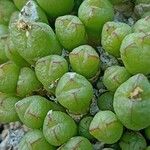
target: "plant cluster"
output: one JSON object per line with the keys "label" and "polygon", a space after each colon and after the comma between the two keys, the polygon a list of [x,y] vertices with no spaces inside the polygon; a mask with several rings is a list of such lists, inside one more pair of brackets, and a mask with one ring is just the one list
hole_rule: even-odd
{"label": "plant cluster", "polygon": [[[130,2],[127,0],[12,0],[0,0],[0,123],[8,123],[18,121],[22,122],[26,126],[31,129],[21,140],[18,146],[18,150],[94,150],[93,145],[98,141],[104,143],[103,150],[109,149],[112,150],[149,150],[148,144],[150,139],[150,84],[149,80],[150,70],[150,15],[148,10],[141,18],[136,15],[136,22],[132,25],[127,24],[126,22],[116,21],[115,16],[116,9],[131,5],[150,4],[150,0],[138,0]],[[112,65],[105,65],[104,56],[114,58],[117,63]]]}

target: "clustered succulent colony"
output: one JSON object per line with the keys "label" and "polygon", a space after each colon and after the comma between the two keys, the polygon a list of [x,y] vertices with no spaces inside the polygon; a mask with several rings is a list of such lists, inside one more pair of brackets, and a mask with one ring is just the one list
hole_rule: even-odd
{"label": "clustered succulent colony", "polygon": [[[115,10],[127,6],[127,10],[132,5],[140,6],[138,5],[146,6],[150,4],[150,0],[135,0],[131,1],[126,0],[28,0],[0,0],[0,123],[8,123],[17,121],[21,122],[31,130],[23,137],[18,145],[18,150],[94,150],[94,143],[101,142],[103,150],[149,150],[150,136],[150,84],[149,80],[150,70],[150,10],[145,11],[141,16],[138,12],[135,16],[136,23],[129,25],[125,22],[116,21],[115,16]],[[106,65],[102,55],[118,60],[112,65]]]}

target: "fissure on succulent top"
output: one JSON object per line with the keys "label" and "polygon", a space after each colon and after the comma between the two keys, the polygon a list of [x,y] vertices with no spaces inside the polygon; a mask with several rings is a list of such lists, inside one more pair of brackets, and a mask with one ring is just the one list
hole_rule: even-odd
{"label": "fissure on succulent top", "polygon": [[[16,135],[15,129],[8,130],[8,136],[0,143],[0,149],[36,150],[122,150],[149,150],[150,128],[150,82],[149,78],[150,72],[150,7],[149,0],[49,0],[0,0],[0,127],[8,123],[18,121],[28,128],[28,132],[21,138],[12,139],[11,134]],[[6,145],[7,149],[1,148],[1,145]]]}

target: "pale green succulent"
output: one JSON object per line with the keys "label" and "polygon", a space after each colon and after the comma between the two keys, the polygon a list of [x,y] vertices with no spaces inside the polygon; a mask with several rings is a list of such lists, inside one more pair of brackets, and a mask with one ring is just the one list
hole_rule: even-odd
{"label": "pale green succulent", "polygon": [[96,114],[93,119],[91,123],[89,128],[90,134],[91,134],[98,140],[107,144],[111,144],[115,143],[121,138],[123,131],[123,126],[118,119],[116,115],[112,112],[107,110],[108,111],[101,111]]}
{"label": "pale green succulent", "polygon": [[37,0],[38,3],[41,8],[46,12],[48,16],[52,18],[56,18],[56,17],[64,15],[70,13],[72,11],[74,4],[74,0]]}
{"label": "pale green succulent", "polygon": [[40,22],[29,21],[24,19],[18,19],[10,23],[10,36],[14,45],[17,49],[18,53],[28,62],[33,65],[34,65],[37,60],[42,57],[52,54],[61,54],[61,47],[57,39],[55,34],[50,26],[44,23]]}
{"label": "pale green succulent", "polygon": [[20,144],[19,142],[18,150],[42,150],[44,147],[44,150],[56,150],[56,148],[49,144],[45,139],[42,132],[39,130],[33,130],[31,131],[30,131],[22,138]]}
{"label": "pale green succulent", "polygon": [[8,57],[7,59],[5,52],[5,48],[8,43],[7,41],[8,33],[8,27],[4,25],[1,24],[0,27],[0,64],[4,63],[8,61]]}
{"label": "pale green succulent", "polygon": [[13,3],[12,1],[8,0],[0,0],[0,24],[7,25],[9,24],[9,21],[11,16],[13,12],[17,11],[17,9]]}
{"label": "pale green succulent", "polygon": [[150,112],[150,108],[149,110],[150,104],[150,84],[147,78],[142,74],[137,74],[128,79],[127,81],[120,85],[120,86],[116,91],[114,96],[114,100],[113,104],[115,112],[117,116],[124,126],[129,129],[134,130],[140,130],[150,126],[150,116],[146,114],[149,114]]}
{"label": "pale green succulent", "polygon": [[73,72],[69,72],[69,73],[64,74],[60,79],[56,88],[56,98],[59,103],[63,106],[70,112],[76,114],[82,114],[87,113],[87,112],[89,109],[91,101],[93,97],[93,89],[91,83],[84,77],[83,76]]}
{"label": "pale green succulent", "polygon": [[106,22],[103,27],[102,34],[102,38],[101,42],[103,47],[105,50],[105,51],[114,56],[118,58],[119,56],[120,58],[120,50],[119,52],[121,44],[126,35],[130,34],[131,32],[132,34],[132,28],[127,24],[120,22]]}
{"label": "pale green succulent", "polygon": [[103,82],[107,89],[112,92],[115,92],[118,87],[123,83],[130,78],[131,75],[129,74],[125,67],[117,66],[112,66],[110,67],[109,67],[105,70],[103,78]]}
{"label": "pale green succulent", "polygon": [[107,0],[85,0],[80,6],[78,11],[78,15],[81,20],[85,26],[86,30],[88,34],[88,37],[89,43],[96,45],[99,45],[100,43],[101,32],[104,24],[108,21],[109,21],[113,20],[114,14],[114,12],[112,4]]}
{"label": "pale green succulent", "polygon": [[149,52],[150,46],[150,32],[146,33],[140,32],[142,33],[133,33],[126,36],[123,41],[121,45],[120,52],[121,54],[121,58],[125,67],[129,73],[133,74],[142,73],[146,75],[150,73],[150,60],[149,62],[150,54],[150,50]]}
{"label": "pale green succulent", "polygon": [[146,141],[145,138],[142,136],[143,135],[137,132],[125,132],[122,137],[119,143],[120,146],[122,150],[143,150],[141,149],[145,150],[147,143],[146,145]]}
{"label": "pale green succulent", "polygon": [[10,62],[5,63],[1,65],[0,66],[0,81],[1,79],[0,86],[0,91],[5,93],[12,94],[16,94],[17,96],[24,97],[30,94],[32,94],[32,92],[39,90],[42,86],[41,84],[38,80],[36,76],[34,71],[31,68],[27,67],[21,68],[16,65],[12,62],[8,61]]}
{"label": "pale green succulent", "polygon": [[64,74],[68,71],[68,64],[66,60],[61,56],[57,55],[49,55],[51,56],[47,56],[42,58],[37,61],[35,66],[35,70],[37,77],[42,84],[43,84],[45,89],[50,92],[54,93],[55,91],[55,90],[57,83],[59,80],[63,75]]}
{"label": "pale green succulent", "polygon": [[50,110],[47,114],[47,115],[44,121],[43,128],[43,133],[46,139],[50,144],[55,146],[59,146],[63,144],[69,140],[69,139],[77,134],[77,127],[73,119],[68,115],[67,114],[60,111],[56,111]]}
{"label": "pale green succulent", "polygon": [[89,150],[93,150],[92,144],[91,144],[89,140],[81,136],[78,136],[71,138],[69,141],[57,149],[58,150],[76,150],[74,149],[79,150],[86,150],[84,149]]}
{"label": "pale green succulent", "polygon": [[59,40],[63,47],[69,51],[71,51],[75,48],[81,45],[86,44],[87,40],[87,36],[84,25],[83,24],[80,19],[76,16],[72,15],[66,15],[64,16],[59,17],[56,19],[55,26],[56,34]]}
{"label": "pale green succulent", "polygon": [[13,0],[14,3],[19,10],[21,10],[24,5],[25,5],[28,0]]}
{"label": "pale green succulent", "polygon": [[0,91],[0,122],[3,123],[7,123],[17,121],[19,120],[19,118],[16,112],[15,107],[15,103],[19,101],[19,98],[13,95],[1,93]]}
{"label": "pale green succulent", "polygon": [[73,70],[74,71],[84,76],[88,79],[90,79],[96,76],[100,73],[100,59],[98,54],[95,49],[88,45],[82,45],[74,49],[73,50],[69,55],[69,58],[71,66]]}
{"label": "pale green succulent", "polygon": [[56,104],[55,103],[55,102],[48,101],[47,99],[41,96],[35,95],[33,96],[27,97],[17,102],[15,106],[16,110],[17,113],[20,119],[24,124],[30,128],[34,129],[38,129],[42,128],[44,120],[46,115],[49,110],[63,110],[62,107]]}

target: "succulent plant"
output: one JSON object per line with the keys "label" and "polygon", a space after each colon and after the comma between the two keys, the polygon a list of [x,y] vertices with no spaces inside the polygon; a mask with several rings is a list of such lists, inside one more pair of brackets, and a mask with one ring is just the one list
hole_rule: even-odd
{"label": "succulent plant", "polygon": [[56,148],[49,144],[45,139],[42,132],[39,130],[31,130],[33,131],[29,131],[22,139],[18,147],[18,150],[42,150],[44,147],[44,150],[55,150]]}
{"label": "succulent plant", "polygon": [[94,77],[98,74],[99,74],[100,70],[100,60],[99,56],[95,50],[95,49],[88,45],[84,45],[80,46],[76,48],[69,54],[69,58],[71,66],[73,70],[74,71],[84,76],[88,79],[90,79]]}
{"label": "succulent plant", "polygon": [[113,104],[115,112],[117,116],[125,127],[129,129],[136,130],[140,130],[145,128],[149,126],[150,124],[150,116],[148,115],[146,115],[150,113],[150,89],[150,84],[147,78],[142,74],[139,74],[135,75],[130,78],[119,87],[116,91],[114,96],[114,100]]}
{"label": "succulent plant", "polygon": [[100,141],[101,141],[107,144],[112,144],[116,142],[121,138],[123,131],[123,126],[117,118],[115,114],[113,112],[106,110],[108,111],[101,111],[96,114],[93,119],[90,125],[89,132],[90,130],[90,134],[91,134],[97,139]]}
{"label": "succulent plant", "polygon": [[91,83],[84,77],[83,76],[73,72],[69,72],[69,73],[64,74],[60,79],[56,88],[56,97],[58,102],[63,106],[70,112],[74,113],[75,114],[82,114],[86,113],[89,109],[90,104],[93,96],[93,89]]}
{"label": "succulent plant", "polygon": [[0,11],[1,9],[0,14],[0,24],[8,25],[11,15],[11,14],[17,10],[14,4],[12,4],[14,3],[9,0],[0,0]]}
{"label": "succulent plant", "polygon": [[101,41],[102,45],[106,52],[107,52],[112,55],[116,57],[120,57],[120,48],[122,41],[125,37],[127,35],[131,33],[132,31],[131,27],[128,24],[120,22],[106,22],[103,27],[102,33],[102,37]]}
{"label": "succulent plant", "polygon": [[18,121],[19,119],[17,114],[15,110],[15,103],[19,101],[19,98],[16,97],[12,95],[6,94],[0,92],[0,122],[3,123],[7,123],[15,121]]}
{"label": "succulent plant", "polygon": [[79,46],[86,43],[87,37],[84,25],[83,24],[77,16],[71,15],[66,15],[64,16],[59,17],[56,19],[55,26],[56,34],[59,40],[63,47],[69,51],[71,51],[78,46]]}
{"label": "succulent plant", "polygon": [[103,93],[103,94],[99,96],[97,103],[98,106],[100,110],[107,110],[114,111],[113,106],[113,101],[114,93],[110,92],[107,92]]}
{"label": "succulent plant", "polygon": [[95,139],[89,132],[89,130],[90,124],[93,119],[93,117],[91,116],[87,116],[85,117],[80,120],[78,128],[79,128],[79,135],[84,137],[90,140],[94,140]]}
{"label": "succulent plant", "polygon": [[44,86],[46,90],[50,92],[54,92],[58,81],[63,75],[64,74],[68,71],[68,64],[66,60],[62,57],[58,55],[49,55],[51,56],[47,56],[40,59],[36,62],[35,70],[37,77],[39,80]]}
{"label": "succulent plant", "polygon": [[150,60],[149,62],[150,54],[150,50],[149,52],[150,46],[150,33],[134,33],[127,35],[124,39],[122,43],[120,51],[121,53],[121,58],[128,72],[132,74],[142,73],[145,74],[145,75],[150,73]]}
{"label": "succulent plant", "polygon": [[52,54],[60,54],[61,52],[61,47],[59,43],[56,38],[56,36],[51,27],[48,25],[44,23],[40,22],[28,21],[23,19],[19,19],[17,20],[13,20],[15,21],[10,24],[10,36],[14,45],[17,49],[18,53],[28,62],[33,65],[39,58]]}
{"label": "succulent plant", "polygon": [[[150,50],[150,0],[0,0],[0,138],[2,136],[2,141],[0,140],[0,149],[37,150],[141,150],[150,150],[149,142],[150,138]],[[5,130],[8,126],[8,133],[5,138]]]}
{"label": "succulent plant", "polygon": [[7,44],[8,31],[8,27],[4,25],[0,25],[0,64],[5,63],[8,59],[6,56],[5,51],[5,47]]}
{"label": "succulent plant", "polygon": [[15,94],[21,97],[25,97],[25,96],[30,94],[34,91],[39,90],[37,89],[41,88],[41,83],[38,81],[34,71],[28,67],[21,68],[21,69],[13,63],[11,62],[7,62],[7,63],[0,65],[0,73],[1,71],[0,78],[1,82],[0,83],[0,90],[1,92]]}
{"label": "succulent plant", "polygon": [[20,16],[18,16],[22,19],[25,19],[29,21],[29,20],[32,21],[39,22],[43,22],[48,24],[48,20],[46,14],[44,12],[38,5],[34,0],[28,0],[27,2],[23,7],[20,13]]}
{"label": "succulent plant", "polygon": [[123,136],[120,141],[119,144],[121,148],[121,150],[144,150],[146,147],[146,141],[142,135],[140,133],[136,132],[125,132],[123,135]]}
{"label": "succulent plant", "polygon": [[7,44],[5,44],[5,53],[8,59],[15,63],[17,66],[21,67],[25,67],[29,66],[29,63],[18,53],[17,49],[14,45],[14,44],[9,36],[7,39]]}
{"label": "succulent plant", "polygon": [[69,140],[69,139],[77,134],[77,127],[74,121],[70,116],[63,112],[59,111],[54,111],[50,110],[47,114],[47,115],[44,121],[43,128],[43,133],[46,139],[50,144],[55,146],[59,146],[63,144]]}
{"label": "succulent plant", "polygon": [[150,16],[146,16],[148,17],[145,17],[139,20],[135,23],[133,28],[134,32],[144,32],[145,33],[150,32],[150,23],[149,25],[150,20]]}
{"label": "succulent plant", "polygon": [[92,144],[91,144],[89,140],[84,137],[80,136],[76,136],[76,137],[71,138],[69,141],[57,149],[58,150],[86,150],[84,149],[89,150],[93,150]]}
{"label": "succulent plant", "polygon": [[145,135],[148,140],[150,140],[150,126],[144,129]]}
{"label": "succulent plant", "polygon": [[13,0],[14,3],[19,10],[21,10],[24,5],[25,5],[28,0]]}
{"label": "succulent plant", "polygon": [[37,0],[38,3],[41,8],[46,12],[48,16],[52,18],[56,18],[56,17],[64,15],[70,13],[72,11],[74,4],[74,0],[43,0],[45,1],[41,0]]}
{"label": "succulent plant", "polygon": [[18,79],[16,91],[18,96],[23,97],[25,97],[27,95],[32,93],[32,92],[37,90],[41,88],[41,83],[38,81],[34,71],[31,69],[27,67],[25,67],[21,69],[20,72]]}
{"label": "succulent plant", "polygon": [[43,124],[44,120],[44,119],[46,115],[49,110],[62,110],[61,106],[58,105],[53,102],[49,101],[45,98],[41,96],[35,95],[33,96],[27,97],[17,102],[15,106],[17,113],[20,119],[24,124],[30,128],[37,129],[41,128]]}
{"label": "succulent plant", "polygon": [[105,70],[103,78],[103,82],[105,86],[106,86],[109,91],[115,92],[118,87],[123,83],[130,78],[131,75],[128,73],[125,67],[117,66],[113,66],[109,67]]}
{"label": "succulent plant", "polygon": [[15,64],[11,62],[6,62],[8,63],[5,63],[1,65],[0,66],[0,82],[1,80],[0,85],[0,92],[9,93],[14,93],[16,92],[16,88],[19,74],[20,69]]}
{"label": "succulent plant", "polygon": [[78,11],[78,15],[81,20],[85,26],[88,34],[89,43],[95,43],[93,44],[98,45],[100,44],[100,40],[102,28],[105,23],[105,22],[113,20],[114,14],[113,7],[109,1],[107,0],[85,0],[80,6]]}

